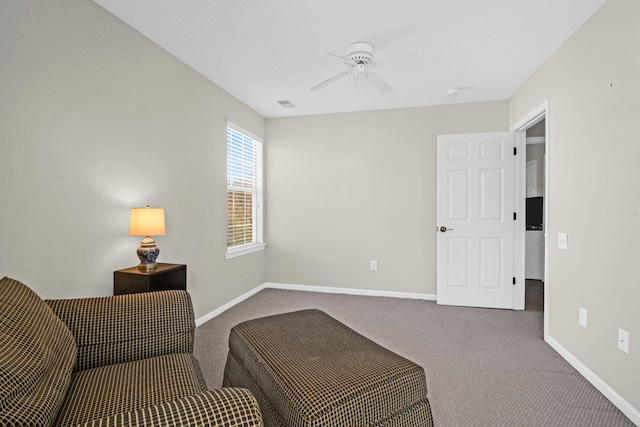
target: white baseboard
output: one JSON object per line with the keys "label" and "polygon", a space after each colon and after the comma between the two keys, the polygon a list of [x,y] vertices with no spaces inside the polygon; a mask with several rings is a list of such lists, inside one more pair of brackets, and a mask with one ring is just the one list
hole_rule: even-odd
{"label": "white baseboard", "polygon": [[210,320],[216,317],[225,311],[229,309],[260,291],[265,288],[265,283],[244,294],[236,298],[220,307],[205,315],[195,320],[196,327],[201,325]]}
{"label": "white baseboard", "polygon": [[267,282],[261,286],[268,288],[290,290],[325,293],[340,294],[367,296],[390,297],[394,298],[417,299],[435,301],[437,296],[433,294],[409,293],[403,292],[384,291],[347,288],[329,287],[279,283]]}
{"label": "white baseboard", "polygon": [[365,290],[361,289],[329,287],[266,282],[261,285],[229,302],[196,320],[196,327],[212,319],[229,309],[260,291],[267,288],[312,292],[369,296],[377,296],[398,298],[415,299],[434,301],[436,300],[436,295],[432,294],[408,293],[387,291]]}
{"label": "white baseboard", "polygon": [[633,406],[583,363],[556,340],[548,334],[545,337],[545,341],[585,378],[609,400],[626,416],[635,424],[640,426],[640,411]]}

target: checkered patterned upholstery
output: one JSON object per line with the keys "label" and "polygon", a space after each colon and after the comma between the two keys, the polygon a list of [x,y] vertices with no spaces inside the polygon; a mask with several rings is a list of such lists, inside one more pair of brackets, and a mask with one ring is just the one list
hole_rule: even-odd
{"label": "checkered patterned upholstery", "polygon": [[241,323],[232,328],[229,340],[230,349],[225,370],[224,385],[249,388],[258,400],[266,426],[307,427],[380,426],[425,427],[434,424],[426,394],[426,382],[423,368],[367,339],[319,310],[304,310],[296,312],[260,318]]}
{"label": "checkered patterned upholstery", "polygon": [[0,283],[0,425],[66,426],[71,425],[104,426],[220,426],[259,427],[263,425],[258,403],[248,390],[242,389],[207,390],[198,362],[192,355],[195,323],[190,298],[186,291],[168,291],[112,297],[70,300],[43,301],[23,284],[4,277]]}
{"label": "checkered patterned upholstery", "polygon": [[78,372],[73,374],[70,388],[55,425],[60,426],[76,425],[97,419],[159,404],[185,396],[195,395],[207,389],[197,362],[191,354],[170,354],[136,361],[110,365]]}
{"label": "checkered patterned upholstery", "polygon": [[76,358],[76,348],[73,336],[65,325],[33,291],[15,280],[4,278],[0,280],[0,425],[24,425],[45,426],[51,424],[62,403],[71,380],[71,374]]}
{"label": "checkered patterned upholstery", "polygon": [[75,337],[78,348],[78,359],[74,370],[79,371],[92,368],[173,353],[193,353],[195,323],[190,295],[184,291],[163,291],[142,293],[99,298],[60,300],[49,300],[45,301],[59,318],[63,320]]}
{"label": "checkered patterned upholstery", "polygon": [[143,426],[174,427],[203,426],[238,427],[258,427],[263,426],[260,415],[260,410],[254,398],[247,390],[235,388],[220,388],[222,389],[209,390],[199,394],[185,397],[158,405],[88,422],[78,427],[115,427],[128,426],[132,427]]}

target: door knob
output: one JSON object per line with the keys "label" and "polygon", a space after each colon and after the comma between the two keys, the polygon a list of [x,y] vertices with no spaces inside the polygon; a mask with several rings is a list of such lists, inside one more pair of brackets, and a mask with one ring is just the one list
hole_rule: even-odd
{"label": "door knob", "polygon": [[441,232],[453,231],[455,229],[449,228],[449,229],[445,226],[441,226],[439,229],[440,233]]}

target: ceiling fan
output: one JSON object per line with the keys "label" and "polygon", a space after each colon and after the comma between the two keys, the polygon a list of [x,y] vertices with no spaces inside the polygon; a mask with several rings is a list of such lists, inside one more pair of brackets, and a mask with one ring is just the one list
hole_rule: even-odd
{"label": "ceiling fan", "polygon": [[357,42],[349,45],[346,50],[346,56],[342,56],[327,52],[324,52],[324,54],[338,58],[344,61],[345,64],[352,68],[351,70],[339,73],[311,88],[311,91],[318,91],[335,82],[351,74],[355,74],[356,78],[356,82],[359,86],[360,79],[365,79],[375,87],[380,93],[385,94],[393,90],[391,86],[379,76],[370,70],[371,67],[376,67],[380,65],[380,61],[374,61],[374,47],[371,43],[365,42]]}

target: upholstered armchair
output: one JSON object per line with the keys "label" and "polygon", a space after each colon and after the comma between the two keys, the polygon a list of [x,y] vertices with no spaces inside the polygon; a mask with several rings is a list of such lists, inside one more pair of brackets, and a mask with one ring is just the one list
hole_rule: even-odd
{"label": "upholstered armchair", "polygon": [[208,390],[193,352],[195,323],[191,300],[187,291],[166,291],[99,298],[43,301],[30,289],[16,280],[3,278],[0,283],[0,425],[87,426],[263,426],[260,410],[253,396],[243,388],[226,388]]}

